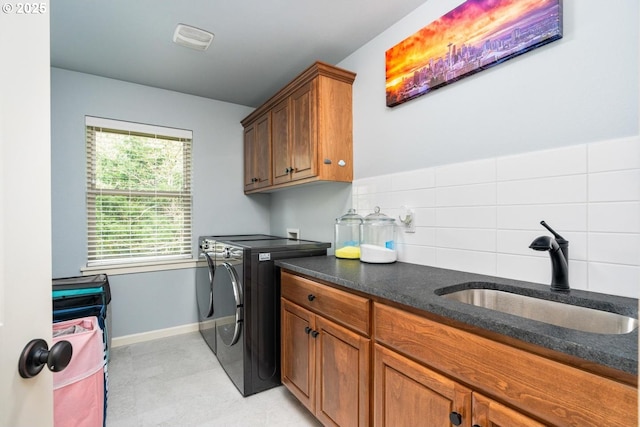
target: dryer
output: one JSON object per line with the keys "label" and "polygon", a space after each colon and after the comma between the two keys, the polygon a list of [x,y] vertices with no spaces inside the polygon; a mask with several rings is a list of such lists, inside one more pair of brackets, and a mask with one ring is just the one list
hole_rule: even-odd
{"label": "dryer", "polygon": [[279,269],[273,263],[278,259],[325,255],[331,243],[289,239],[265,235],[248,235],[243,236],[205,236],[200,238],[201,256],[206,260],[206,274],[203,269],[197,274],[196,282],[201,334],[216,356],[229,377],[244,397],[280,385],[280,280]]}

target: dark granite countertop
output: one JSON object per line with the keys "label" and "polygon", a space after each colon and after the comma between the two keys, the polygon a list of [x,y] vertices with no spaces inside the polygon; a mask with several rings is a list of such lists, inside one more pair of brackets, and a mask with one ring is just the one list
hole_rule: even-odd
{"label": "dark granite countertop", "polygon": [[497,333],[615,369],[636,375],[638,371],[638,328],[627,334],[599,334],[578,331],[466,304],[441,297],[442,289],[447,288],[446,292],[468,288],[479,287],[479,283],[490,282],[495,289],[507,290],[511,287],[518,287],[518,293],[614,312],[638,318],[638,300],[634,299],[572,289],[569,294],[552,293],[546,285],[406,263],[398,262],[391,264],[368,264],[355,260],[336,259],[332,256],[313,257],[277,260],[276,265],[291,271],[357,291]]}

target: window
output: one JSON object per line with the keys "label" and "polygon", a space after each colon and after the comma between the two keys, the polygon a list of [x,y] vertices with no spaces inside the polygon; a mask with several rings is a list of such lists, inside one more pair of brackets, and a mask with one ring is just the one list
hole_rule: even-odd
{"label": "window", "polygon": [[192,204],[191,183],[191,131],[124,122],[86,116],[88,241],[88,266],[129,262],[159,261],[180,258],[191,258],[191,208]]}

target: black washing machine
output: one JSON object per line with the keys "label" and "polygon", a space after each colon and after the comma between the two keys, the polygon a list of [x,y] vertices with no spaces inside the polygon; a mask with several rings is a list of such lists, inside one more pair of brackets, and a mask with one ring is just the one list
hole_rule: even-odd
{"label": "black washing machine", "polygon": [[196,286],[200,328],[201,334],[216,356],[230,378],[244,397],[280,385],[280,284],[279,269],[273,263],[278,259],[325,255],[331,243],[289,239],[265,235],[247,235],[243,236],[204,236],[199,239],[202,260],[196,276]]}

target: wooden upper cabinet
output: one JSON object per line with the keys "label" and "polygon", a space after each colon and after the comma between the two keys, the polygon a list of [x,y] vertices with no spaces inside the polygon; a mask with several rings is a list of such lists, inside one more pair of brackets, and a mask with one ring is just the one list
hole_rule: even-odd
{"label": "wooden upper cabinet", "polygon": [[272,131],[271,140],[273,159],[272,158],[273,176],[273,180],[274,184],[278,184],[290,181],[290,156],[289,143],[291,132],[290,126],[291,98],[286,98],[276,105],[271,112],[272,116]]}
{"label": "wooden upper cabinet", "polygon": [[245,191],[255,190],[272,185],[271,172],[271,153],[270,142],[271,126],[270,113],[266,113],[260,117],[244,130],[244,187]]}
{"label": "wooden upper cabinet", "polygon": [[316,89],[317,81],[314,80],[297,90],[291,97],[291,112],[292,130],[290,143],[291,171],[291,180],[297,180],[317,175],[316,164],[317,149],[316,140],[317,133],[316,128],[317,123],[316,116]]}
{"label": "wooden upper cabinet", "polygon": [[[246,132],[263,114],[270,113],[271,123],[268,144],[270,148],[270,177],[271,181],[269,185],[245,185],[245,193],[268,191],[293,185],[317,181],[332,181],[351,182],[353,178],[352,105],[352,84],[355,78],[354,73],[320,62],[316,62],[241,122]],[[245,165],[249,162],[247,158],[258,154],[245,149]]]}

